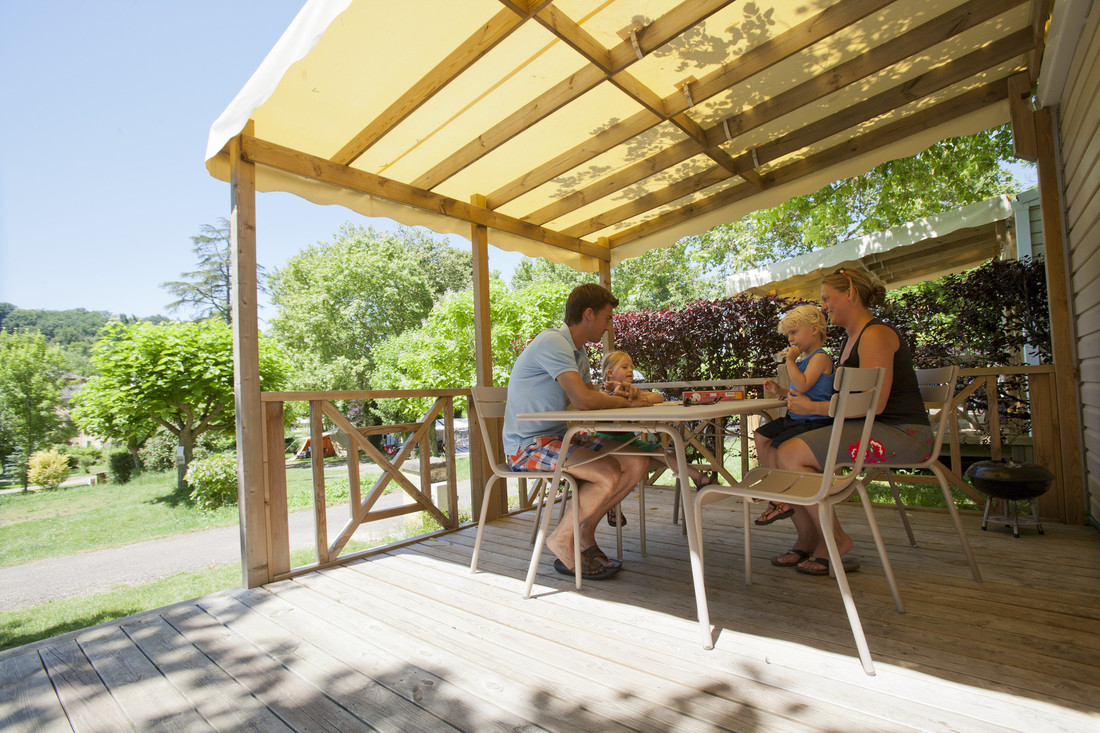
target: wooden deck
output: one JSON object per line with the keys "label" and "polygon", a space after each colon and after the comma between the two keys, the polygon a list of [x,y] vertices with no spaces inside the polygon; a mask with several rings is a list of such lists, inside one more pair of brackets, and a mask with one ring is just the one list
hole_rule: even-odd
{"label": "wooden deck", "polygon": [[[998,526],[982,533],[978,516],[964,518],[986,582],[974,584],[945,513],[911,512],[919,547],[909,548],[894,509],[878,511],[908,612],[896,614],[859,507],[840,507],[864,567],[850,578],[879,674],[863,675],[834,582],[772,567],[766,559],[789,546],[791,524],[784,522],[754,532],[754,585],[743,586],[738,516],[721,504],[706,511],[706,562],[716,649],[700,647],[684,536],[670,521],[670,492],[647,494],[648,557],[638,554],[636,507],[629,507],[624,572],[577,592],[544,561],[533,600],[520,597],[533,515],[526,513],[490,524],[479,574],[466,572],[475,532],[471,528],[349,565],[246,591],[228,591],[0,653],[0,730],[335,730],[786,731],[1003,730],[1100,730],[1100,537],[1094,529],[1048,523],[1044,537],[1027,527],[1019,540]],[[614,549],[613,532],[604,525],[600,545]]]}

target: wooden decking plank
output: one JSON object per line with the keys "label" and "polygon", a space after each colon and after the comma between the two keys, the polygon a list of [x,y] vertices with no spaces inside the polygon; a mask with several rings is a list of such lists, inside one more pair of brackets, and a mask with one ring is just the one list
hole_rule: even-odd
{"label": "wooden decking plank", "polygon": [[436,640],[426,642],[408,633],[408,623],[398,626],[385,615],[368,615],[363,608],[335,603],[330,597],[292,580],[267,586],[288,602],[309,614],[333,624],[343,624],[347,631],[402,658],[416,660],[420,666],[430,665],[436,675],[445,677],[458,687],[467,690],[473,700],[486,700],[549,730],[598,732],[603,731],[625,731],[629,729],[613,721],[608,721],[539,686],[528,668],[515,676],[507,674],[508,670],[490,665],[480,654],[463,656],[460,668],[454,668],[454,651]]}
{"label": "wooden decking plank", "polygon": [[[631,608],[620,608],[624,618],[606,618],[599,607],[593,613],[592,603],[560,604],[568,592],[547,597],[545,602],[522,599],[515,585],[505,588],[488,581],[494,576],[481,573],[475,585],[454,566],[440,562],[428,547],[398,552],[405,575],[417,574],[427,586],[440,588],[447,603],[480,609],[482,613],[499,615],[502,623],[509,623],[519,631],[525,628],[550,640],[564,637],[612,662],[620,660],[645,673],[704,691],[728,705],[744,705],[763,727],[774,729],[770,716],[779,715],[807,726],[828,730],[849,726],[880,730],[911,730],[916,723],[894,724],[867,711],[833,710],[830,705],[807,710],[802,693],[791,690],[793,678],[802,672],[769,667],[766,675],[753,665],[755,660],[740,659],[736,665],[712,667],[707,663],[714,660],[699,644],[689,645],[669,627],[684,629],[685,623],[662,614],[649,614],[642,620]],[[380,562],[353,566],[378,578],[375,568]],[[674,653],[654,642],[659,635],[668,638]],[[406,569],[411,563],[416,569]]]}
{"label": "wooden decking plank", "polygon": [[134,642],[185,698],[189,700],[201,716],[217,730],[249,730],[279,733],[292,730],[256,698],[249,689],[240,684],[159,616],[146,616],[137,621],[122,624],[122,628]]}
{"label": "wooden decking plank", "polygon": [[[826,701],[845,701],[854,685],[858,688],[866,684],[862,669],[849,655],[817,654],[786,639],[768,639],[745,630],[722,633],[716,650],[704,651],[698,641],[697,628],[693,621],[680,637],[666,642],[655,634],[647,634],[646,643],[667,652],[670,656],[690,658],[708,673],[753,665],[768,672],[755,672],[770,684],[781,685],[807,698],[820,698]],[[925,719],[925,728],[952,727],[937,710],[915,712],[907,710],[913,699],[909,680],[889,688],[882,683],[886,673],[879,663],[880,674],[869,684],[874,693],[872,702],[860,700],[860,710],[873,713],[879,711],[884,720],[895,714],[901,724],[920,725],[913,720]],[[658,628],[663,634],[674,630],[660,625],[660,614],[633,607],[628,621],[638,626]],[[983,705],[970,698],[954,708],[946,710],[958,725],[958,716],[981,715]],[[547,604],[559,605],[584,594],[564,592],[542,597]],[[990,705],[989,713],[1011,720],[1018,717],[1005,711],[1003,704]],[[607,636],[623,633],[623,624],[601,629]],[[969,729],[982,728],[988,725],[971,719],[963,727]],[[413,552],[427,552],[439,545],[432,542],[432,548],[412,547]],[[892,689],[896,690],[897,700],[881,694]],[[791,671],[785,678],[782,673],[787,658]],[[815,669],[815,675],[807,677],[805,668]],[[518,597],[517,586],[513,585],[510,591]],[[728,650],[733,650],[732,656],[723,655]],[[684,625],[678,624],[675,629],[682,630]]]}
{"label": "wooden decking plank", "polygon": [[282,628],[286,635],[301,636],[349,666],[353,666],[393,691],[404,695],[462,730],[508,733],[521,729],[534,731],[540,729],[525,719],[507,712],[486,698],[479,698],[477,705],[470,705],[469,692],[446,677],[442,677],[415,663],[412,659],[400,657],[367,639],[344,630],[341,625],[326,623],[323,619],[287,602],[285,598],[266,589],[235,591],[234,597]]}
{"label": "wooden decking plank", "polygon": [[[650,704],[654,690],[643,690],[636,700],[629,695],[623,695],[604,680],[608,670],[602,662],[574,649],[564,650],[543,644],[537,637],[526,637],[521,640],[491,620],[449,609],[443,620],[439,619],[417,599],[402,598],[390,587],[382,594],[359,587],[357,579],[346,574],[318,573],[318,577],[300,578],[321,592],[365,606],[378,616],[391,616],[400,609],[411,623],[410,628],[423,639],[436,638],[459,656],[477,654],[514,675],[531,674],[537,670],[538,679],[558,692],[565,698],[610,720],[621,720],[627,727],[642,731],[663,731],[671,729],[700,730],[708,727],[685,711],[668,709],[663,703]],[[639,714],[638,703],[644,706],[645,714]]]}
{"label": "wooden decking plank", "polygon": [[188,731],[209,730],[213,729],[198,713],[187,699],[178,692],[117,625],[98,628],[78,638],[78,642],[102,680],[127,716],[139,730]]}
{"label": "wooden decking plank", "polygon": [[[759,584],[754,584],[751,595],[744,593],[744,587],[741,583],[740,561],[733,572],[737,582],[731,583],[728,597],[722,597],[720,588],[717,595],[714,590],[709,590],[712,621],[719,625],[728,620],[730,628],[735,628],[750,634],[758,634],[762,636],[775,635],[780,628],[790,636],[801,630],[796,620],[801,618],[805,615],[780,609],[775,618],[775,622],[762,626],[753,619],[740,616],[729,619],[722,614],[731,607],[755,596]],[[935,666],[934,661],[942,662],[945,657],[953,659],[952,665],[963,672],[947,670],[951,674],[962,674],[964,683],[967,677],[976,684],[985,684],[985,680],[989,673],[985,667],[975,670],[974,665],[969,658],[957,651],[938,649],[929,657],[927,651],[918,645],[916,648],[902,647],[890,636],[905,625],[887,624],[883,631],[886,635],[881,642],[872,637],[872,626],[865,621],[865,627],[871,640],[872,652],[879,662],[884,661],[881,644],[894,649],[890,654],[899,664],[908,665],[914,662],[924,662]],[[1065,677],[1058,683],[1054,681],[1060,678],[1049,678],[1049,685],[1045,680],[1038,685],[1046,689],[1036,692],[1034,675],[1018,671],[1014,674],[1018,685],[1028,682],[1029,687],[1019,687],[1018,691],[1023,695],[1033,696],[1051,693],[1056,698],[1072,698],[1076,695],[1089,692],[1093,689],[1087,680],[1070,683],[1070,690],[1066,692]],[[641,594],[651,594],[655,588],[664,588],[676,582],[675,578],[652,579],[648,586],[638,587],[631,587],[623,582],[635,573],[622,573],[614,582],[606,585],[615,589],[607,592],[614,593],[622,587],[622,602],[626,603],[637,602]],[[674,607],[681,607],[693,616],[693,600],[690,589],[690,577],[683,584],[682,592],[673,594],[670,598],[662,597],[659,603]],[[810,589],[810,593],[800,600],[795,595],[793,606],[807,608],[813,607],[815,596],[821,591],[813,591],[814,585],[789,586],[790,581],[786,581],[789,588]],[[526,561],[515,559],[510,552],[497,553],[483,549],[483,558],[500,557],[509,562],[525,565]],[[850,632],[847,628],[847,622],[840,613],[837,623],[844,627],[836,632],[842,634],[850,649]],[[857,604],[860,608],[861,616],[866,617],[868,604],[862,603],[860,591],[856,589]],[[881,612],[892,618],[896,616],[891,603]],[[708,562],[708,588],[712,585],[713,563]],[[459,535],[451,535],[439,541],[451,540],[458,543],[463,541]],[[529,537],[528,530],[520,530],[516,536]],[[654,560],[654,554],[651,548],[650,557],[640,562],[645,563]],[[994,665],[1002,670],[1011,668],[998,662]],[[682,579],[684,575],[681,563],[678,578]],[[815,622],[823,612],[815,610]],[[839,615],[839,597],[836,599],[836,611]],[[773,572],[789,573],[791,571],[774,569]],[[1003,651],[995,648],[993,651],[1003,656]],[[832,593],[836,593],[835,584],[831,584]],[[853,585],[860,581],[855,580],[859,576],[853,576]],[[1046,709],[1045,705],[1039,704],[1040,711]],[[714,613],[717,608],[723,609],[719,614]],[[761,614],[768,607],[760,607]],[[998,679],[998,683],[1005,681],[1003,677]],[[526,546],[526,539],[519,541]],[[821,642],[809,642],[818,646]],[[754,574],[754,578],[759,579],[759,574]],[[1083,685],[1074,690],[1076,684]],[[630,567],[635,568],[636,564],[632,563]],[[981,674],[975,676],[976,670]],[[793,619],[796,623],[792,626]]]}
{"label": "wooden decking plank", "polygon": [[28,652],[0,659],[0,731],[24,732],[73,730],[37,652]]}
{"label": "wooden decking plank", "polygon": [[228,594],[201,600],[198,605],[216,620],[242,636],[286,668],[287,672],[297,675],[377,730],[397,731],[418,730],[456,731],[443,719],[427,711],[352,667],[334,658],[300,635],[298,642],[287,644],[287,631]]}
{"label": "wooden decking plank", "polygon": [[49,647],[41,653],[43,663],[74,731],[110,731],[133,730],[133,727],[77,643],[70,640]]}
{"label": "wooden decking plank", "polygon": [[231,629],[217,623],[197,606],[174,607],[164,617],[167,622],[235,679],[248,689],[269,709],[292,728],[301,731],[331,730],[336,731],[369,729],[367,722],[360,719],[331,699],[321,690],[286,672],[284,667]]}
{"label": "wooden decking plank", "polygon": [[[593,683],[605,681],[626,690],[646,690],[640,697],[652,703],[667,704],[686,711],[706,724],[739,729],[743,726],[757,724],[772,730],[790,729],[793,721],[774,711],[788,709],[782,706],[756,705],[752,694],[740,688],[736,700],[721,694],[723,685],[682,678],[691,674],[686,670],[680,675],[656,672],[647,661],[669,667],[669,659],[648,658],[638,645],[627,640],[591,631],[588,614],[571,620],[558,616],[545,616],[531,623],[518,614],[495,616],[508,607],[455,588],[449,588],[438,600],[449,605],[447,616],[475,615],[497,624],[494,633],[503,645],[525,639],[528,646],[538,646],[539,638],[545,642],[544,649],[551,649],[562,638],[570,638],[572,647],[583,652],[570,654],[562,660],[569,668],[592,679]],[[441,589],[438,578],[417,580],[416,576],[403,561],[399,569],[386,567],[384,562],[371,563],[363,587],[376,588],[378,581],[391,583],[386,596],[395,592],[394,582],[406,577],[402,589],[411,593],[431,593],[433,589]],[[808,725],[808,721],[797,721],[798,728]]]}

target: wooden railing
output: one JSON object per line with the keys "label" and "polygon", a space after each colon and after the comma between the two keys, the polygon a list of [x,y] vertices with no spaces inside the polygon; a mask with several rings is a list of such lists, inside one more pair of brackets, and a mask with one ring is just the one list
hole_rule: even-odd
{"label": "wooden railing", "polygon": [[[429,514],[447,533],[459,527],[457,485],[455,467],[454,398],[469,397],[469,389],[264,392],[264,493],[267,516],[268,561],[276,580],[425,539],[436,532],[407,539],[378,548],[345,553],[348,541],[360,526],[379,520],[421,512]],[[960,419],[952,421],[944,456],[951,464],[950,482],[981,506],[985,500],[960,474],[964,444],[986,444],[993,460],[1002,457],[1006,442],[1030,442],[1031,460],[1048,468],[1055,476],[1054,486],[1038,500],[1043,518],[1073,521],[1073,503],[1063,477],[1057,406],[1064,403],[1056,392],[1053,366],[962,369],[954,405]],[[284,429],[284,403],[305,402],[309,403],[315,546],[315,562],[292,568],[290,557]],[[348,520],[331,540],[328,535],[326,489],[322,448],[324,417],[348,436]],[[433,405],[420,420],[410,423],[357,428],[333,405],[334,400],[394,399],[434,397]],[[997,408],[998,382],[1009,374],[1026,376],[1028,394],[1020,396],[1030,405],[1030,430],[1028,434],[1007,436]],[[433,496],[429,464],[433,422],[443,417],[447,479],[438,496]],[[486,470],[484,452],[476,426],[477,415],[470,411],[470,460],[474,505],[478,507]],[[750,395],[761,393],[763,379],[651,383],[639,386],[667,390],[746,387]],[[367,440],[371,435],[410,433],[392,458]],[[381,468],[383,472],[365,492],[361,484],[358,459],[360,451]],[[393,507],[375,508],[384,491],[395,483],[412,502]],[[968,397],[984,389],[990,405],[980,420],[966,406]],[[743,473],[750,465],[749,428],[739,430],[740,460]],[[417,451],[419,479],[415,484],[400,469]],[[904,483],[933,484],[934,476],[908,475],[897,478]],[[493,517],[507,511],[507,497],[491,507]],[[981,427],[981,434],[966,436],[959,424]],[[524,486],[519,486],[521,505],[526,504]],[[717,456],[721,461],[724,441],[718,441]]]}
{"label": "wooden railing", "polygon": [[[429,514],[447,532],[459,527],[455,453],[454,398],[469,397],[469,389],[314,391],[261,393],[264,410],[264,492],[267,515],[269,564],[275,581],[421,539],[432,534],[356,552],[344,553],[346,545],[359,527],[370,522],[421,512]],[[315,562],[291,568],[284,429],[284,403],[307,402],[309,406],[315,547]],[[330,541],[328,530],[328,511],[335,508],[327,506],[324,455],[324,417],[347,437],[348,502],[349,519]],[[420,420],[410,423],[358,428],[332,404],[336,400],[394,399],[434,397],[434,404]],[[432,495],[430,464],[434,422],[442,416],[444,427],[443,443],[446,462],[446,483],[438,498]],[[369,441],[369,435],[411,433],[391,458]],[[381,468],[383,472],[365,492],[360,482],[359,451]],[[382,509],[374,508],[388,487],[396,484],[412,502]],[[419,486],[400,470],[414,452],[418,453]],[[471,475],[480,474],[479,463],[471,447]]]}

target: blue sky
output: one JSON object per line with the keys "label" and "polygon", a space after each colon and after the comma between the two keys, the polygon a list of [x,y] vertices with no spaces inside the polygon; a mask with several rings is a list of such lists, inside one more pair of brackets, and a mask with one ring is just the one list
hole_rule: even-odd
{"label": "blue sky", "polygon": [[[144,316],[162,313],[172,298],[158,285],[194,268],[191,237],[229,213],[229,186],[209,176],[203,164],[208,128],[240,90],[305,2],[299,0],[0,0],[0,87],[4,95],[0,119],[0,300],[24,308],[101,310]],[[319,206],[287,194],[267,193],[258,195],[258,261],[271,270],[308,244],[330,240],[344,221],[391,229],[391,220],[366,218],[344,208]],[[491,248],[490,266],[508,275],[520,256]],[[455,245],[470,246],[461,237],[449,237]]]}
{"label": "blue sky", "polygon": [[[190,237],[229,213],[229,186],[208,176],[203,161],[208,128],[234,97],[304,4],[297,0],[0,0],[0,87],[3,91],[3,111],[0,115],[0,300],[24,308],[101,310],[144,316],[162,313],[172,298],[158,285],[194,268]],[[258,195],[258,259],[267,269],[277,268],[306,245],[330,240],[344,221],[384,228],[395,226],[388,219],[368,219],[343,208],[319,206],[287,194],[267,193]],[[507,276],[521,257],[490,247],[490,266]],[[465,240],[452,236],[452,244],[469,247]],[[262,306],[261,319],[273,314]]]}

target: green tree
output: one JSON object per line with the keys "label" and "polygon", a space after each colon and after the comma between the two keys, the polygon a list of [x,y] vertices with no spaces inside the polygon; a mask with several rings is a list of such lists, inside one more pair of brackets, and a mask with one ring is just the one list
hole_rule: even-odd
{"label": "green tree", "polygon": [[[133,449],[160,426],[172,433],[184,448],[186,461],[190,463],[196,438],[208,432],[232,430],[235,425],[232,334],[229,326],[218,321],[152,324],[139,322],[129,326],[113,320],[105,328],[95,348],[93,359],[99,371],[74,398],[74,418],[88,433],[127,443]],[[259,344],[261,390],[283,389],[290,369],[275,340],[261,336]]]}
{"label": "green tree", "polygon": [[[214,319],[232,323],[231,241],[229,221],[223,217],[219,219],[217,225],[202,224],[200,234],[191,237],[193,250],[198,262],[196,270],[182,273],[181,280],[161,283],[160,287],[178,299],[166,306],[171,313],[186,309],[198,319]],[[264,267],[257,265],[257,284],[260,292],[266,292]]]}
{"label": "green tree", "polygon": [[[446,242],[433,238],[427,230],[421,228],[399,227],[393,236],[407,251],[409,256],[415,260],[427,279],[433,295],[433,301],[437,301],[448,293],[465,291],[472,288],[473,265],[470,251],[453,247]],[[372,236],[386,236],[373,232]]]}
{"label": "green tree", "polygon": [[[473,296],[472,290],[450,295],[435,307],[422,328],[411,329],[378,343],[375,352],[377,366],[371,376],[372,387],[379,389],[452,388],[473,385],[476,378],[474,346]],[[490,282],[491,349],[495,384],[506,384],[515,360],[525,344],[544,328],[560,325],[563,321],[564,305],[572,286],[560,283],[544,283],[518,291],[508,290],[500,280]],[[431,398],[401,400],[388,400],[378,403],[377,414],[383,421],[397,423],[420,418],[430,406]]]}
{"label": "green tree", "polygon": [[[651,250],[639,256],[625,260],[611,269],[612,290],[620,302],[619,310],[660,310],[679,307],[691,301],[716,297],[721,294],[722,284],[717,277],[708,277],[703,265],[694,258],[688,242],[682,240],[667,247]],[[533,285],[551,283],[574,287],[579,284],[599,281],[597,274],[580,272],[564,264],[553,263],[543,259],[523,258],[512,272],[511,284],[514,289],[523,289]]]}
{"label": "green tree", "polygon": [[697,237],[687,238],[696,260],[724,279],[725,275],[757,267],[956,208],[1002,194],[1019,192],[1021,186],[1003,166],[1014,161],[1010,129],[1007,125],[967,137],[944,140],[911,157],[887,162],[863,175],[833,183],[813,193],[791,199],[774,208],[754,212],[733,223],[721,225]]}
{"label": "green tree", "polygon": [[420,325],[432,307],[433,291],[418,258],[410,255],[402,236],[345,225],[332,242],[308,246],[270,276],[271,300],[278,310],[271,322],[273,332],[293,356],[297,368],[296,387],[307,389],[365,389],[370,385],[369,376],[373,366],[372,350],[379,341]]}
{"label": "green tree", "polygon": [[0,331],[0,450],[6,465],[13,465],[24,489],[28,487],[27,468],[29,457],[39,449],[54,442],[54,435],[62,425],[60,413],[64,380],[64,360],[59,348],[47,343],[46,337],[38,332],[25,332],[11,333]]}

